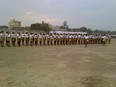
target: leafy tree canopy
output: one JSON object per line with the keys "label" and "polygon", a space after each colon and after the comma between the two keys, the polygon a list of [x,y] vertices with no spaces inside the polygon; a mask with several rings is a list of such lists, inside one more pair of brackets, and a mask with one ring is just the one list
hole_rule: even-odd
{"label": "leafy tree canopy", "polygon": [[35,23],[31,24],[30,29],[33,30],[43,31],[47,32],[51,30],[51,29],[49,24],[44,22],[43,20],[42,23]]}

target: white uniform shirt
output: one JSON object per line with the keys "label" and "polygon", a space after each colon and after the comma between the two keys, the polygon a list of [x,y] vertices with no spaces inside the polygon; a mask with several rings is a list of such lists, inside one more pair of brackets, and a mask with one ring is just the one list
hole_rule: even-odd
{"label": "white uniform shirt", "polygon": [[16,38],[17,37],[16,34],[11,34],[12,39],[13,38]]}
{"label": "white uniform shirt", "polygon": [[28,38],[29,38],[29,34],[25,34],[25,37]]}
{"label": "white uniform shirt", "polygon": [[38,34],[39,38],[42,38],[42,35]]}
{"label": "white uniform shirt", "polygon": [[31,38],[33,38],[34,37],[32,33],[31,35],[28,36]]}
{"label": "white uniform shirt", "polygon": [[0,37],[4,37],[6,36],[2,33],[0,33]]}
{"label": "white uniform shirt", "polygon": [[11,34],[7,34],[4,36],[8,37],[11,37]]}
{"label": "white uniform shirt", "polygon": [[19,34],[17,34],[17,38],[19,38],[19,39],[23,37]]}
{"label": "white uniform shirt", "polygon": [[102,41],[104,41],[108,38],[105,36],[100,37],[104,40]]}
{"label": "white uniform shirt", "polygon": [[21,34],[21,37],[24,38],[25,38],[25,34]]}
{"label": "white uniform shirt", "polygon": [[46,37],[49,38],[51,37],[47,34]]}
{"label": "white uniform shirt", "polygon": [[38,38],[38,35],[34,35],[34,38]]}
{"label": "white uniform shirt", "polygon": [[78,38],[81,38],[83,36],[79,35],[78,34]]}
{"label": "white uniform shirt", "polygon": [[51,38],[49,39],[53,39],[53,36],[52,35],[48,36]]}
{"label": "white uniform shirt", "polygon": [[89,36],[84,36],[85,39],[89,39]]}

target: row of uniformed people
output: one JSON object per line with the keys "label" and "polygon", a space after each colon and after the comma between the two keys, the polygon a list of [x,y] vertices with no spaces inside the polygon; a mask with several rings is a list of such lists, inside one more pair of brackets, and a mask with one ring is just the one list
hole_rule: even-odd
{"label": "row of uniformed people", "polygon": [[[2,30],[0,33],[0,43],[2,47],[6,44],[7,47],[8,45],[8,47],[12,45],[13,46],[19,45],[18,46],[24,45],[28,46],[29,45],[33,46],[31,45],[67,45],[80,44],[84,44],[86,41],[87,38],[88,42],[88,43],[93,44],[98,44],[102,43],[103,38],[101,38],[105,35],[100,36],[102,35],[90,35],[74,34],[59,34],[53,33],[55,34],[38,33],[31,33],[25,32],[19,33],[21,32],[14,33],[16,32],[10,32],[12,33],[8,32],[4,33]],[[107,42],[108,41],[108,37],[105,41]]]}

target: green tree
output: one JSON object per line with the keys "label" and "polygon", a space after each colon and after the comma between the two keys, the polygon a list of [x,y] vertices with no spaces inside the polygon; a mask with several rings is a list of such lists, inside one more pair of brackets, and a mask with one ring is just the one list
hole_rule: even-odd
{"label": "green tree", "polygon": [[32,23],[30,29],[33,30],[41,30],[41,24],[39,23],[34,23],[33,25]]}
{"label": "green tree", "polygon": [[42,30],[46,32],[50,31],[51,29],[49,24],[44,22],[43,20],[42,22]]}
{"label": "green tree", "polygon": [[30,29],[33,30],[43,31],[47,32],[51,30],[50,25],[49,24],[44,22],[43,20],[42,23],[37,23],[31,24],[31,25]]}
{"label": "green tree", "polygon": [[79,29],[83,32],[87,32],[87,28],[86,27],[82,27]]}

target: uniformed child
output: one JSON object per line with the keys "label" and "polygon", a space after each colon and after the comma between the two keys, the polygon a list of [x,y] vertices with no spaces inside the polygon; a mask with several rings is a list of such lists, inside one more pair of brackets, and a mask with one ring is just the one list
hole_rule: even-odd
{"label": "uniformed child", "polygon": [[78,44],[77,43],[77,36],[78,35],[74,34],[74,45]]}
{"label": "uniformed child", "polygon": [[106,40],[106,44],[109,43],[110,44],[111,37],[107,34],[106,35],[107,39]]}
{"label": "uniformed child", "polygon": [[67,33],[64,33],[63,36],[63,44],[66,45],[66,39],[67,41],[66,34]]}
{"label": "uniformed child", "polygon": [[0,43],[1,47],[4,47],[4,44],[5,36],[2,30],[0,33]]}
{"label": "uniformed child", "polygon": [[86,33],[86,35],[84,35],[84,41],[85,47],[87,47],[89,42],[89,37]]}
{"label": "uniformed child", "polygon": [[6,46],[10,47],[10,46],[11,34],[8,32],[7,31],[5,36],[6,38]]}
{"label": "uniformed child", "polygon": [[42,33],[39,33],[38,36],[39,41],[38,39],[39,42],[39,45],[42,45],[43,40],[42,39]]}
{"label": "uniformed child", "polygon": [[67,37],[67,45],[70,45],[70,34],[68,32]]}
{"label": "uniformed child", "polygon": [[57,37],[55,32],[53,35],[54,43],[54,45],[57,45]]}
{"label": "uniformed child", "polygon": [[61,32],[60,37],[60,45],[63,45],[63,34]]}
{"label": "uniformed child", "polygon": [[29,44],[29,33],[27,31],[25,34],[25,38],[26,46],[30,45]]}
{"label": "uniformed child", "polygon": [[56,38],[56,45],[59,45],[60,37],[59,38],[59,33],[57,33]]}
{"label": "uniformed child", "polygon": [[111,41],[111,36],[109,34],[108,36],[108,41],[109,45]]}
{"label": "uniformed child", "polygon": [[49,34],[50,40],[50,45],[53,45],[53,34]]}
{"label": "uniformed child", "polygon": [[22,38],[22,36],[20,32],[17,32],[17,45],[20,46],[21,46]]}
{"label": "uniformed child", "polygon": [[30,45],[33,46],[34,44],[34,34],[32,33],[30,33],[29,37],[30,41]]}
{"label": "uniformed child", "polygon": [[38,34],[36,32],[34,35],[34,41],[36,47],[38,44]]}
{"label": "uniformed child", "polygon": [[85,34],[86,35],[82,34],[81,39],[81,44],[85,44],[85,37],[83,37],[87,35]]}
{"label": "uniformed child", "polygon": [[17,39],[15,32],[12,32],[11,36],[11,40],[12,46],[14,46],[15,48],[16,42],[16,37]]}
{"label": "uniformed child", "polygon": [[82,38],[81,34],[78,34],[78,44],[81,44],[81,38]]}
{"label": "uniformed child", "polygon": [[72,34],[72,43],[71,41],[72,45],[74,45],[75,39],[74,34]]}
{"label": "uniformed child", "polygon": [[77,45],[78,39],[78,34],[75,34],[75,45]]}
{"label": "uniformed child", "polygon": [[22,39],[22,45],[25,45],[25,33],[23,31],[21,35]]}
{"label": "uniformed child", "polygon": [[104,33],[101,38],[102,38],[102,42],[103,46],[105,46],[107,37],[106,36]]}
{"label": "uniformed child", "polygon": [[71,34],[69,34],[69,45],[71,45],[71,38],[72,38]]}
{"label": "uniformed child", "polygon": [[50,38],[49,34],[46,34],[46,45],[50,45]]}
{"label": "uniformed child", "polygon": [[44,47],[46,44],[46,34],[44,32],[42,36],[43,42]]}
{"label": "uniformed child", "polygon": [[62,33],[62,45],[65,45],[65,33]]}

